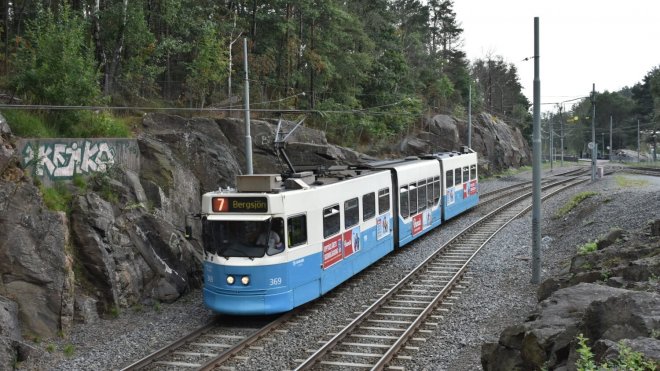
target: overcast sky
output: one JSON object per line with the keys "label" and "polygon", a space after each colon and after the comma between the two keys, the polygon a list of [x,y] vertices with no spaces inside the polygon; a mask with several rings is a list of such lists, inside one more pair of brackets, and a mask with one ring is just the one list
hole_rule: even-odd
{"label": "overcast sky", "polygon": [[470,61],[490,55],[501,55],[506,62],[514,63],[517,67],[524,93],[532,103],[533,96],[534,60],[522,61],[534,55],[534,17],[539,17],[540,33],[540,72],[542,111],[555,110],[549,103],[563,101],[582,96],[588,96],[595,82],[597,92],[616,91],[626,86],[632,86],[638,82],[655,66],[660,66],[660,1],[656,0],[551,0],[453,0],[456,16],[463,29],[463,49]]}

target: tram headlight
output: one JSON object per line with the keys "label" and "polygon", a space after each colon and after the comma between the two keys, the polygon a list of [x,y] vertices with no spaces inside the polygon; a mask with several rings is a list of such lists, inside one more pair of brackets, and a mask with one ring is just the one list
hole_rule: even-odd
{"label": "tram headlight", "polygon": [[235,280],[234,276],[227,276],[226,282],[228,283],[226,284],[233,285],[235,281]]}
{"label": "tram headlight", "polygon": [[244,285],[248,285],[250,281],[250,280],[249,276],[243,276],[241,279],[241,283]]}

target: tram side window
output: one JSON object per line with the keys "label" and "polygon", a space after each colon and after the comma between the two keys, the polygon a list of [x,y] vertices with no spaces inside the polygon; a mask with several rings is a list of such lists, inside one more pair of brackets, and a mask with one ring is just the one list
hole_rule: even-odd
{"label": "tram side window", "polygon": [[413,215],[417,213],[417,206],[418,196],[417,187],[415,183],[411,183],[409,186],[409,215]]}
{"label": "tram side window", "polygon": [[408,186],[403,186],[405,187],[401,187],[400,192],[399,198],[400,202],[400,213],[403,218],[407,218],[409,216],[410,212],[409,205],[409,201],[408,196],[409,198]]}
{"label": "tram side window", "polygon": [[287,224],[288,226],[288,244],[290,248],[306,244],[307,240],[307,236],[306,215],[302,214],[304,215],[300,215],[288,218]]}
{"label": "tram side window", "polygon": [[465,166],[467,167],[463,167],[463,183],[467,183],[470,179],[469,174],[469,167]]}
{"label": "tram side window", "polygon": [[461,172],[461,168],[457,168],[455,169],[454,170],[454,185],[457,186],[461,184],[461,178],[462,180]]}
{"label": "tram side window", "polygon": [[450,188],[454,186],[454,170],[452,169],[446,171],[446,188]]}
{"label": "tram side window", "polygon": [[437,204],[440,198],[440,177],[434,177],[433,180],[433,203],[434,205]]}
{"label": "tram side window", "polygon": [[339,206],[338,204],[323,209],[323,227],[324,239],[335,234],[340,231],[340,215]]}
{"label": "tram side window", "polygon": [[418,211],[420,211],[426,209],[427,197],[427,189],[426,180],[422,180],[418,182]]}
{"label": "tram side window", "polygon": [[359,220],[359,202],[357,197],[352,199],[351,199],[344,202],[344,209],[345,229],[347,229],[358,224]]}
{"label": "tram side window", "polygon": [[477,179],[477,166],[475,165],[471,165],[470,168],[470,179],[473,180]]}
{"label": "tram side window", "polygon": [[389,188],[385,188],[378,191],[378,213],[379,215],[384,213],[390,210],[390,197]]}
{"label": "tram side window", "polygon": [[362,199],[363,215],[363,221],[366,221],[374,217],[376,212],[375,205],[375,193],[374,192],[363,195]]}

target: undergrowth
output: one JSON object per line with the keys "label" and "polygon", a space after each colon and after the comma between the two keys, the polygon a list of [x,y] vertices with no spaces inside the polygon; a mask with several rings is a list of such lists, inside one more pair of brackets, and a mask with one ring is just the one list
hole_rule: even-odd
{"label": "undergrowth", "polygon": [[617,359],[607,361],[598,365],[595,361],[593,352],[587,343],[589,339],[580,334],[577,337],[578,343],[577,352],[579,357],[575,365],[578,371],[615,370],[640,371],[656,371],[656,366],[654,362],[645,359],[642,353],[633,351],[632,349],[621,342],[618,343],[619,351],[619,355]]}

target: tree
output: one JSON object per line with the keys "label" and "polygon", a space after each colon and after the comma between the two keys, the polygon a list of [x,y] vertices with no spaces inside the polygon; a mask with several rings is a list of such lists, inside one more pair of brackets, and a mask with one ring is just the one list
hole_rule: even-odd
{"label": "tree", "polygon": [[219,36],[214,26],[211,22],[206,22],[205,27],[202,28],[203,32],[197,45],[194,51],[194,56],[192,62],[188,63],[188,74],[185,87],[188,96],[195,99],[201,109],[205,106],[207,95],[211,93],[216,84],[225,79],[227,71],[228,58],[224,50],[224,45],[225,41]]}
{"label": "tree", "polygon": [[12,84],[17,94],[23,95],[27,100],[34,103],[68,105],[92,105],[98,103],[101,96],[98,80],[99,76],[91,47],[86,36],[87,22],[73,13],[70,7],[65,4],[59,10],[59,14],[54,14],[51,10],[39,8],[35,19],[28,23],[25,38],[20,41]]}

